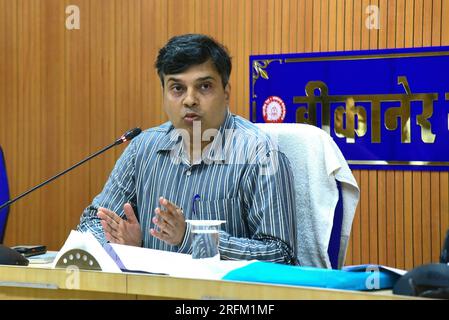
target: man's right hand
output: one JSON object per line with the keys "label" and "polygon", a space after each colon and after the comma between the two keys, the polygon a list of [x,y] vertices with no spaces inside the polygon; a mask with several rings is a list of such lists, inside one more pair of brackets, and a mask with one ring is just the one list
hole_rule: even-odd
{"label": "man's right hand", "polygon": [[127,220],[122,219],[121,217],[111,210],[101,207],[97,210],[97,215],[101,220],[101,224],[105,233],[106,239],[112,243],[122,244],[136,246],[141,246],[142,237],[140,225],[136,217],[132,207],[128,202],[124,206],[124,210]]}

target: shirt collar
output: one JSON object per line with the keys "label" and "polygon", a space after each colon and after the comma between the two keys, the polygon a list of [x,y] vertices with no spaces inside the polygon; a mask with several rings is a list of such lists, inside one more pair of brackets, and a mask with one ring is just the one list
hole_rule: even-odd
{"label": "shirt collar", "polygon": [[167,122],[160,126],[160,128],[164,133],[163,132],[164,135],[157,149],[157,152],[162,151],[169,151],[173,150],[176,145],[181,141],[181,135],[175,129],[172,123],[171,122]]}
{"label": "shirt collar", "polygon": [[[219,133],[215,136],[213,141],[206,148],[203,152],[203,156],[210,160],[215,161],[224,161],[226,158],[225,154],[226,154],[225,150],[227,150],[226,137],[226,129],[234,129],[235,125],[233,116],[228,110],[223,123],[218,130]],[[163,137],[156,152],[163,151],[172,151],[176,147],[180,147],[178,144],[181,142],[182,138],[180,133],[176,130],[171,122],[167,122],[160,126],[160,129],[165,132]]]}

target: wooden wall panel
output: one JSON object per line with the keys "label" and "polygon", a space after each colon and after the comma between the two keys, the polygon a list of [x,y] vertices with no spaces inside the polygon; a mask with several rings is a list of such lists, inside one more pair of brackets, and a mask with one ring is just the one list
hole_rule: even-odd
{"label": "wooden wall panel", "polygon": [[395,218],[394,222],[395,222],[394,234],[395,244],[395,258],[397,267],[403,269],[405,268],[405,256],[407,253],[405,250],[405,241],[409,241],[410,239],[406,240],[404,230],[405,226],[404,211],[404,176],[402,172],[398,171],[394,171],[395,186],[393,190],[389,191],[393,191],[395,196],[395,203],[394,210],[389,212],[394,212]]}
{"label": "wooden wall panel", "polygon": [[[377,260],[381,264],[386,264],[387,258],[386,241],[387,243],[387,230],[388,224],[386,206],[386,187],[387,187],[385,171],[372,171],[377,173],[376,184],[373,188],[377,191],[377,207],[378,213],[376,222],[378,226],[377,235],[377,240],[378,256]],[[371,259],[375,260],[374,257]]]}
{"label": "wooden wall panel", "polygon": [[[116,77],[115,36],[115,1],[105,0],[99,1],[89,1],[89,23],[90,29],[86,30],[82,24],[81,29],[76,32],[81,32],[84,37],[89,39],[89,48],[90,68],[89,73],[90,88],[88,116],[83,125],[84,131],[83,137],[85,142],[88,141],[89,153],[93,153],[109,143],[119,134],[115,127],[117,118],[115,113],[116,105],[116,90],[115,81]],[[89,171],[89,177],[82,182],[88,187],[90,198],[100,192],[109,173],[115,162],[116,157],[113,152],[108,152],[94,159],[85,164]],[[81,23],[85,21],[84,15],[81,11]],[[85,208],[89,203],[84,203]],[[66,31],[71,34],[74,31]]]}
{"label": "wooden wall panel", "polygon": [[395,178],[394,171],[390,172],[385,172],[386,178],[386,184],[384,190],[386,197],[384,212],[385,219],[386,223],[386,232],[385,237],[381,237],[383,242],[385,242],[384,246],[386,253],[386,265],[396,265],[396,261],[397,253],[395,239],[397,235],[396,231],[395,206]]}
{"label": "wooden wall panel", "polygon": [[[340,51],[449,45],[449,0],[149,0],[0,0],[0,142],[6,154],[12,194],[17,195],[109,143],[124,131],[135,126],[145,128],[157,125],[167,119],[161,108],[162,97],[160,81],[154,69],[154,61],[159,49],[171,36],[188,32],[207,33],[222,41],[230,50],[233,60],[231,111],[249,117],[249,54]],[[403,268],[410,268],[419,264],[438,260],[443,238],[449,226],[449,172],[372,171],[357,170],[353,172],[361,189],[361,197],[354,221],[347,256],[347,264],[380,263]],[[6,244],[31,243],[46,243],[52,250],[60,247],[71,229],[75,228],[82,210],[101,189],[117,158],[123,150],[124,146],[105,154],[13,205],[6,237]],[[81,30],[68,30],[65,26],[67,5],[78,5],[81,15]],[[380,30],[366,28],[367,10],[368,5],[379,6]]]}
{"label": "wooden wall panel", "polygon": [[[89,114],[91,107],[90,101],[91,83],[90,72],[79,72],[79,70],[93,70],[91,63],[90,42],[91,34],[85,36],[81,30],[74,32],[70,32],[66,29],[65,34],[65,103],[66,107],[65,116],[65,124],[67,132],[65,136],[65,148],[67,163],[68,165],[85,157],[90,151],[89,143],[85,143],[85,138],[93,134],[88,124],[82,125],[86,120],[85,114]],[[76,170],[69,173],[65,179],[67,182],[64,195],[64,207],[71,208],[71,210],[82,211],[90,199],[90,190],[78,181],[89,181],[89,165],[80,167]],[[83,0],[78,2],[80,10],[84,13],[81,22],[83,29],[90,29],[91,17],[92,12],[89,8],[89,0]],[[78,216],[55,213],[65,218],[64,225],[76,225],[79,220]],[[39,240],[34,240],[34,242],[39,242]]]}
{"label": "wooden wall panel", "polygon": [[[40,124],[41,128],[39,141],[28,140],[29,142],[34,143],[41,141],[40,168],[43,177],[49,177],[67,167],[69,163],[67,156],[65,139],[67,136],[66,119],[68,106],[65,99],[66,92],[65,79],[66,74],[65,37],[65,17],[63,13],[65,9],[65,2],[58,0],[51,0],[39,3],[41,7],[40,24],[40,38],[41,46],[40,51],[41,55],[40,62],[42,72],[40,78],[41,85],[40,96]],[[45,223],[51,226],[64,226],[67,215],[63,212],[67,205],[65,195],[69,180],[65,179],[59,179],[39,190],[42,202],[46,210],[35,208],[28,210],[18,211],[26,216],[30,214],[45,215]],[[68,234],[63,228],[53,228],[46,233],[47,241],[52,245]],[[34,233],[28,222],[23,226],[29,235]],[[28,202],[23,201],[17,206],[24,205]],[[34,107],[29,110],[34,113]],[[57,25],[63,26],[57,29]],[[21,114],[27,114],[26,110]],[[23,151],[26,154],[25,147]]]}
{"label": "wooden wall panel", "polygon": [[430,176],[430,172],[422,172],[422,194],[421,209],[422,217],[421,215],[422,237],[422,261],[431,261],[431,252],[432,250],[430,233],[431,221],[431,201]]}
{"label": "wooden wall panel", "polygon": [[[17,84],[19,92],[17,99],[17,113],[20,118],[20,122],[24,124],[18,134],[19,144],[22,148],[22,152],[20,154],[18,168],[27,164],[27,159],[33,159],[35,162],[34,170],[27,175],[22,177],[22,183],[27,186],[34,184],[38,181],[40,176],[39,159],[41,152],[41,144],[31,143],[34,136],[39,136],[41,133],[40,123],[35,119],[33,114],[26,112],[35,105],[40,105],[40,101],[34,99],[39,96],[41,88],[40,84],[41,74],[41,70],[40,65],[35,63],[40,57],[34,53],[40,46],[40,34],[39,21],[32,15],[29,21],[20,20],[17,27],[18,33],[25,35],[18,40],[18,46],[17,50],[18,56],[18,74],[27,74],[27,76],[17,78]],[[30,196],[28,203],[23,203],[22,212],[27,212],[20,217],[21,221],[26,221],[26,225],[16,225],[24,232],[28,232],[33,237],[32,241],[38,241],[38,235],[43,229],[43,224],[37,209],[41,203],[41,199],[38,194]],[[29,6],[23,6],[23,2],[17,2],[17,14],[28,14],[39,9],[35,1]]]}
{"label": "wooden wall panel", "polygon": [[[18,86],[18,60],[19,62],[18,49],[19,45],[17,37],[18,29],[19,25],[18,20],[18,2],[5,0],[1,0],[0,3],[0,63],[0,97],[1,105],[0,109],[1,123],[0,127],[1,133],[0,144],[5,154],[8,172],[8,176],[15,180],[18,187],[26,188],[29,182],[26,177],[31,173],[28,168],[28,173],[19,177],[19,173],[25,171],[26,166],[21,170],[18,169],[21,157],[18,149],[20,141],[19,134],[23,134],[22,129],[18,122],[23,120],[19,117]],[[26,223],[21,217],[16,215],[15,220],[9,218],[8,232],[5,237],[11,236],[14,240],[21,236],[19,234],[20,227]],[[15,191],[14,186],[9,190],[14,194]],[[36,201],[36,194],[33,199],[28,199],[31,201]],[[5,141],[9,142],[6,145]]]}

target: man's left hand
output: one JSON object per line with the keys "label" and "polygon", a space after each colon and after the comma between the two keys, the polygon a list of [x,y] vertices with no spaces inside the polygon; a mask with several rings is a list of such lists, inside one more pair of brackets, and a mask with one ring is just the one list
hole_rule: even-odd
{"label": "man's left hand", "polygon": [[157,226],[159,230],[150,229],[150,233],[154,236],[168,244],[177,246],[181,244],[184,238],[186,228],[186,224],[184,216],[182,209],[166,199],[162,197],[159,200],[160,205],[166,208],[166,210],[161,210],[161,208],[156,208],[155,211],[156,216],[152,218],[153,223]]}

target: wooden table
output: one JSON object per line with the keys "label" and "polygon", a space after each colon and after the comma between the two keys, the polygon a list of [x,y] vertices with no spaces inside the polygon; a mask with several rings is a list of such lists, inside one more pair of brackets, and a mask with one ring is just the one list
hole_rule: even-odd
{"label": "wooden table", "polygon": [[98,271],[67,269],[52,269],[45,266],[31,266],[27,267],[15,266],[0,266],[0,299],[247,299],[254,300],[277,299],[289,300],[312,299],[408,299],[412,297],[397,296],[388,291],[366,292],[328,289],[294,286],[213,280],[178,278],[162,275],[157,275],[122,273],[109,273]]}

